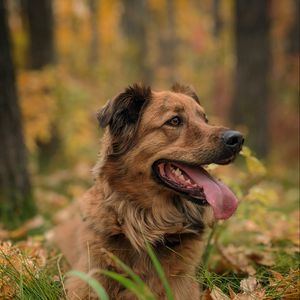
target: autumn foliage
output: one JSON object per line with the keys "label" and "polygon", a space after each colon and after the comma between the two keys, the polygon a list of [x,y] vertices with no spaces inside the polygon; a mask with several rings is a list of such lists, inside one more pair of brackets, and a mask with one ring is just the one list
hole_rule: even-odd
{"label": "autumn foliage", "polygon": [[[169,1],[149,0],[144,8],[147,22],[144,34],[143,68],[136,62],[140,43],[134,43],[124,28],[129,25],[123,1],[100,0],[94,8],[91,0],[55,0],[53,4],[56,57],[55,64],[47,65],[39,70],[33,70],[28,67],[27,55],[29,40],[19,1],[8,1],[9,21],[14,50],[13,54],[17,73],[17,87],[22,115],[23,127],[29,159],[29,168],[32,179],[35,198],[39,212],[37,216],[11,231],[0,222],[0,299],[28,299],[38,294],[43,300],[64,298],[63,278],[67,263],[51,245],[51,228],[65,217],[64,210],[92,184],[91,169],[96,160],[100,145],[101,132],[96,121],[96,113],[102,105],[129,84],[145,78],[155,89],[168,88],[172,81],[191,83],[196,89],[212,123],[230,124],[230,113],[235,84],[233,75],[235,66],[233,1],[194,1],[174,0],[172,13]],[[214,165],[210,166],[212,172],[233,189],[240,201],[240,206],[235,216],[228,221],[218,223],[208,234],[208,240],[203,258],[203,265],[198,268],[197,279],[203,287],[203,299],[300,299],[299,254],[299,128],[299,55],[289,50],[291,28],[293,24],[296,0],[273,0],[270,10],[272,20],[271,33],[272,64],[270,78],[270,98],[266,115],[270,135],[268,156],[262,159],[257,158],[254,150],[246,146],[234,165],[224,167]],[[219,2],[219,16],[221,23],[217,23],[212,8],[214,2]],[[166,62],[170,42],[173,46],[172,62]],[[240,129],[246,136],[257,134],[240,125]]]}

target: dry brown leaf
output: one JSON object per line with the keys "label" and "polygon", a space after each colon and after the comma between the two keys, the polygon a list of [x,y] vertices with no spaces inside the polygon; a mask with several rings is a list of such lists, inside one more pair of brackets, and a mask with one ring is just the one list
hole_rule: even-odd
{"label": "dry brown leaf", "polygon": [[230,286],[228,286],[230,297],[230,299],[234,299],[235,298],[237,294],[232,290]]}
{"label": "dry brown leaf", "polygon": [[235,300],[261,300],[265,299],[265,293],[262,289],[262,291],[256,292],[252,294],[237,294],[235,298],[232,299]]}
{"label": "dry brown leaf", "polygon": [[265,234],[260,234],[256,236],[255,239],[257,243],[269,246],[270,244],[271,246],[271,237],[269,235]]}
{"label": "dry brown leaf", "polygon": [[298,246],[300,245],[300,236],[299,211],[295,211],[297,212],[293,212],[290,216],[286,216],[281,214],[278,212],[277,214],[273,213],[273,218],[269,220],[269,222],[268,226],[269,226],[271,230],[266,230],[264,234],[269,236],[272,241],[288,240],[295,245]]}
{"label": "dry brown leaf", "polygon": [[223,257],[235,270],[246,273],[250,275],[254,275],[256,272],[255,268],[252,266],[251,262],[247,256],[247,252],[245,248],[241,247],[235,247],[234,245],[230,245],[226,247],[221,247],[223,246],[218,245],[218,249]]}
{"label": "dry brown leaf", "polygon": [[218,288],[217,287],[213,287],[213,288],[210,293],[211,298],[214,300],[229,300],[231,299]]}
{"label": "dry brown leaf", "polygon": [[300,273],[299,270],[293,271],[295,270],[291,270],[290,273],[284,276],[281,274],[275,271],[271,271],[273,276],[273,278],[269,278],[269,286],[272,287],[273,291],[277,293],[277,294],[281,294],[281,299],[289,300],[290,299],[300,299],[300,282],[299,277]]}
{"label": "dry brown leaf", "polygon": [[0,240],[13,239],[21,238],[22,237],[26,235],[29,231],[42,226],[44,224],[44,220],[42,216],[39,215],[29,220],[20,227],[16,229],[11,231],[7,230],[0,230]]}
{"label": "dry brown leaf", "polygon": [[259,285],[255,277],[251,277],[251,276],[245,279],[241,280],[240,285],[241,290],[246,293],[251,293],[256,290]]}
{"label": "dry brown leaf", "polygon": [[273,266],[275,263],[272,253],[266,252],[267,251],[261,252],[257,252],[253,251],[248,254],[247,255],[248,258],[258,264],[266,266]]}
{"label": "dry brown leaf", "polygon": [[240,287],[242,291],[242,293],[236,294],[234,298],[230,299],[237,300],[261,300],[265,299],[265,291],[257,281],[255,277],[251,276],[247,278],[240,281]]}
{"label": "dry brown leaf", "polygon": [[200,298],[202,300],[212,300],[212,299],[210,295],[210,290],[208,289],[206,289],[201,293]]}
{"label": "dry brown leaf", "polygon": [[271,272],[274,278],[278,281],[281,281],[285,278],[280,273],[273,270],[271,270]]}
{"label": "dry brown leaf", "polygon": [[244,226],[245,230],[249,231],[250,232],[260,232],[261,230],[261,229],[254,221],[250,220],[246,220],[244,223]]}
{"label": "dry brown leaf", "polygon": [[54,212],[61,209],[65,207],[69,204],[69,200],[66,196],[56,192],[43,189],[36,189],[36,192],[35,192],[38,205],[40,210],[43,211],[48,212],[49,210],[53,212]]}

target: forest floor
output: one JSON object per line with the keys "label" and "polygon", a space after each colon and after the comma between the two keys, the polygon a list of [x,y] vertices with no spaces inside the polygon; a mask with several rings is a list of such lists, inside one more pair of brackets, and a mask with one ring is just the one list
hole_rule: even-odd
{"label": "forest floor", "polygon": [[[202,265],[198,269],[197,278],[204,288],[203,299],[300,299],[299,256],[299,200],[298,171],[277,165],[265,167],[245,148],[243,155],[234,165],[224,167],[212,166],[211,171],[233,189],[240,200],[238,212],[228,221],[219,223],[207,233],[208,239]],[[65,299],[63,280],[66,269],[66,263],[58,250],[49,243],[52,228],[63,216],[65,207],[81,195],[92,183],[89,163],[81,163],[68,171],[64,170],[57,171],[52,174],[40,175],[34,178],[36,198],[40,214],[16,230],[8,231],[0,227],[0,299]]]}

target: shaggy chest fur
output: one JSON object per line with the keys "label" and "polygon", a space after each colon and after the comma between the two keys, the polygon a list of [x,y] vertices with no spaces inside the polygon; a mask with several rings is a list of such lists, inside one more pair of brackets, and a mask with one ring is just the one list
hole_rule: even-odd
{"label": "shaggy chest fur", "polygon": [[[80,232],[80,253],[86,253],[87,261],[81,261],[80,269],[101,269],[112,270],[123,273],[110,257],[108,253],[112,253],[133,269],[156,295],[160,299],[164,299],[165,292],[145,249],[145,239],[153,245],[154,250],[162,265],[172,288],[178,291],[176,299],[193,299],[189,295],[198,293],[198,287],[194,279],[195,269],[199,262],[201,255],[203,230],[204,226],[200,218],[203,212],[199,208],[192,210],[181,203],[182,200],[178,197],[167,199],[158,196],[152,203],[159,203],[158,207],[154,206],[146,209],[139,206],[137,201],[110,191],[109,187],[102,184],[97,184],[81,199],[81,209],[83,217]],[[102,277],[101,282],[111,295],[112,299],[135,299],[132,295],[122,287],[114,282]],[[185,214],[188,209],[189,214]],[[85,293],[84,288],[81,293]]]}

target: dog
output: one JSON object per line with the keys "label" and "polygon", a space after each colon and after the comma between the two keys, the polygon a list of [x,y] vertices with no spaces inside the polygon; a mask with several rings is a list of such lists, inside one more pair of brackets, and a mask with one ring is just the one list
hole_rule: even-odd
{"label": "dog", "polygon": [[[134,84],[108,102],[98,114],[99,125],[105,128],[99,157],[94,169],[95,183],[79,201],[78,217],[61,226],[57,233],[58,243],[73,269],[88,272],[93,269],[103,269],[122,272],[107,253],[112,253],[133,269],[141,278],[159,300],[167,299],[165,290],[157,275],[146,250],[145,241],[151,244],[163,268],[176,300],[200,299],[200,290],[195,277],[195,271],[200,262],[201,255],[204,245],[204,230],[218,219],[227,219],[235,212],[238,202],[233,193],[222,183],[213,177],[205,170],[204,166],[212,163],[225,165],[233,161],[241,149],[244,141],[242,134],[223,127],[210,125],[196,93],[190,86],[175,84],[170,91],[153,91],[150,87]],[[123,300],[137,299],[130,291],[108,277],[94,273],[107,292],[110,299]],[[86,283],[74,277],[67,280],[66,285],[68,299],[96,299]]]}

